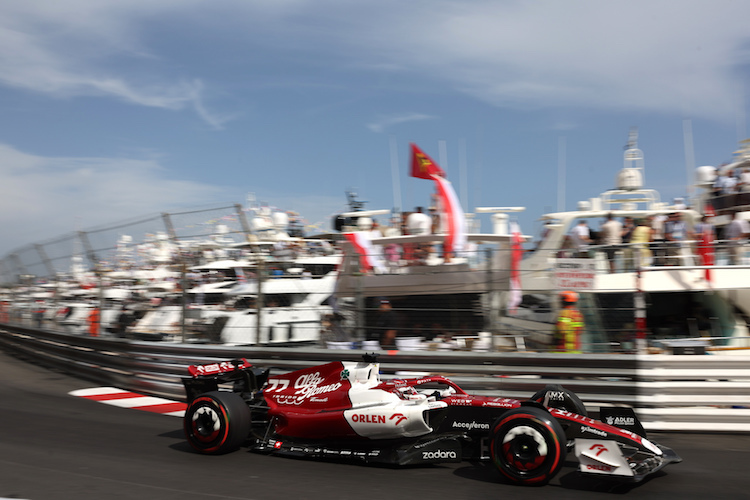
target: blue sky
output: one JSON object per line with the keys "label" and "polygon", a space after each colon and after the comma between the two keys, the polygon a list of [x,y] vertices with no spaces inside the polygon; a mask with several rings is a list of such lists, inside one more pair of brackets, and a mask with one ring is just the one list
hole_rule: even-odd
{"label": "blue sky", "polygon": [[[432,182],[408,178],[408,143],[415,142],[445,168],[465,206],[527,206],[518,219],[525,234],[537,234],[539,216],[558,207],[557,185],[560,142],[565,141],[566,208],[613,187],[630,127],[637,126],[646,166],[646,182],[668,200],[686,193],[687,176],[683,126],[692,126],[696,167],[730,161],[739,141],[747,136],[746,122],[750,3],[742,1],[653,1],[325,0],[126,0],[7,0],[0,3],[0,169],[1,253],[83,228],[176,209],[244,202],[249,192],[271,205],[300,212],[308,222],[329,229],[329,216],[346,208],[345,190],[353,187],[372,209],[427,205]],[[391,142],[397,146],[398,184],[392,181]]]}

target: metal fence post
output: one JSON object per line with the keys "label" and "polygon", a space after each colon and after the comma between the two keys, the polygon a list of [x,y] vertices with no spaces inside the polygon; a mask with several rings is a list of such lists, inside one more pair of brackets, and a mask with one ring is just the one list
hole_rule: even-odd
{"label": "metal fence post", "polygon": [[249,241],[248,238],[251,233],[251,229],[248,222],[244,212],[241,204],[237,203],[235,207],[238,219],[240,223],[242,230],[244,233],[244,241]]}
{"label": "metal fence post", "polygon": [[256,346],[261,345],[261,339],[262,317],[264,297],[263,294],[263,281],[265,277],[265,260],[263,256],[259,254],[257,270],[257,287],[256,310]]}
{"label": "metal fence post", "polygon": [[485,250],[487,286],[487,292],[486,301],[487,305],[485,313],[485,328],[490,334],[491,343],[490,344],[490,349],[493,353],[496,349],[495,328],[495,315],[492,309],[492,303],[493,291],[492,280],[493,276],[492,269],[492,248],[486,248]]}

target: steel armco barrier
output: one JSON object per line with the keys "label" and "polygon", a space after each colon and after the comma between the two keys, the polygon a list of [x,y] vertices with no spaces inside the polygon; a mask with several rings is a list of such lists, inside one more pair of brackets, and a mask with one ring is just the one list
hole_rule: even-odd
{"label": "steel armco barrier", "polygon": [[[447,375],[470,393],[526,399],[547,384],[559,384],[575,392],[592,412],[604,405],[632,405],[648,430],[670,430],[750,432],[750,355],[578,355],[568,354],[399,351],[381,353],[379,358],[383,378],[431,373]],[[254,363],[272,367],[282,372],[331,361],[358,360],[365,351],[333,350],[309,347],[259,347],[137,342],[108,338],[92,338],[0,324],[0,347],[16,356],[96,383],[179,400],[185,397],[181,378],[187,375],[187,366],[243,357]]]}

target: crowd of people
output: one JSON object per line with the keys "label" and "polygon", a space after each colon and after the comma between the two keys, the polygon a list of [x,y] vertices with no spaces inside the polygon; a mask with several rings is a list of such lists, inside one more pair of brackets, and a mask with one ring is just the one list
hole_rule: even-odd
{"label": "crowd of people", "polygon": [[[570,230],[568,248],[574,249],[574,256],[584,258],[589,257],[591,250],[603,251],[606,255],[610,272],[616,272],[618,259],[621,256],[625,270],[644,266],[689,265],[687,258],[693,255],[702,256],[725,248],[729,264],[741,264],[746,242],[750,234],[750,224],[735,211],[732,221],[725,227],[721,229],[721,236],[717,236],[717,231],[708,216],[704,216],[695,224],[688,223],[684,216],[684,212],[676,211],[640,218],[624,217],[621,222],[611,213],[607,214],[604,221],[596,231],[590,229],[586,220],[582,219]],[[699,261],[693,263],[701,265],[706,263]]]}

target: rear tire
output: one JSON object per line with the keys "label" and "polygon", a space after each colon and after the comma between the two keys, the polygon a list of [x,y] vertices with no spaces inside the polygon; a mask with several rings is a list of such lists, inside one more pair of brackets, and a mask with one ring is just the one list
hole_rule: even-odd
{"label": "rear tire", "polygon": [[186,411],[183,423],[186,437],[191,446],[198,451],[205,454],[223,454],[236,450],[247,440],[251,427],[251,411],[241,396],[235,393],[223,391],[214,391],[207,393],[201,394],[192,401]]}
{"label": "rear tire", "polygon": [[528,485],[543,485],[550,481],[557,473],[564,463],[566,454],[566,438],[560,423],[545,410],[537,407],[521,407],[508,412],[495,422],[490,433],[490,454],[495,465],[501,473],[515,484]]}

